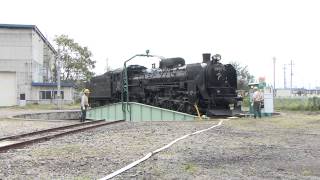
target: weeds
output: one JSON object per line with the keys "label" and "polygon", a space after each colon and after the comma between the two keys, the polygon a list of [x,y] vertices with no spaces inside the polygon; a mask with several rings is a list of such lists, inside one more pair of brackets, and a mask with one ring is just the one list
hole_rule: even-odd
{"label": "weeds", "polygon": [[193,174],[197,172],[197,167],[194,165],[189,163],[189,164],[184,165],[184,170],[188,172]]}
{"label": "weeds", "polygon": [[281,110],[298,111],[316,111],[320,110],[320,98],[318,97],[312,97],[308,98],[275,98],[274,100],[275,110]]}
{"label": "weeds", "polygon": [[306,169],[302,171],[302,175],[305,176],[312,176],[313,174],[311,170],[306,170]]}

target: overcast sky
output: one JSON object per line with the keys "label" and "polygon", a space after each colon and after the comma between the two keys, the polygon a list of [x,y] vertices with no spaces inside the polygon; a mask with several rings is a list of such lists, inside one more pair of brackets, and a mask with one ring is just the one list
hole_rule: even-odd
{"label": "overcast sky", "polygon": [[[316,0],[225,0],[218,1],[212,0],[196,0],[192,1],[184,0],[107,0],[103,1],[99,0],[27,0],[1,0],[0,23],[19,24],[32,24],[37,25],[41,32],[52,42],[55,35],[66,34],[91,50],[97,63],[96,73],[102,74],[108,57],[111,68],[117,68],[123,66],[123,61],[138,53],[144,53],[146,49],[150,49],[150,53],[167,57],[183,57],[187,63],[202,62],[202,53],[222,54],[223,64],[232,61],[236,61],[249,67],[249,71],[256,77],[265,76],[268,83],[273,84],[273,57],[276,57],[276,87],[284,87],[284,81],[283,66],[293,60],[294,64],[293,87],[311,87],[320,86],[318,75],[320,64],[320,2]],[[290,87],[290,67],[287,65],[287,87]],[[136,62],[146,63],[146,59]]]}

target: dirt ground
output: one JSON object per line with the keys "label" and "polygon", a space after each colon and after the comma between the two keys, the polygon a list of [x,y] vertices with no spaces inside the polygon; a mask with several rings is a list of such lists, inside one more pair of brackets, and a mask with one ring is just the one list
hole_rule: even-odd
{"label": "dirt ground", "polygon": [[[153,156],[148,160],[116,177],[115,179],[320,179],[320,115],[316,113],[286,112],[279,116],[259,119],[243,118],[227,121],[221,126],[197,135],[189,137],[175,144],[168,149]],[[173,140],[184,135],[217,124],[218,120],[183,122],[126,122],[98,128],[26,147],[22,149],[11,150],[5,153],[0,153],[0,179],[95,179],[100,178],[144,156],[149,152],[161,147]]]}

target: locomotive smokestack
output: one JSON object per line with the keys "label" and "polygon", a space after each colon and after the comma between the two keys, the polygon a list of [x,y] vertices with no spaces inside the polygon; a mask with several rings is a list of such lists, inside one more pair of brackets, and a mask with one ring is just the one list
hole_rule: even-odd
{"label": "locomotive smokestack", "polygon": [[203,56],[203,63],[206,63],[210,61],[211,55],[210,53],[204,53],[202,54]]}

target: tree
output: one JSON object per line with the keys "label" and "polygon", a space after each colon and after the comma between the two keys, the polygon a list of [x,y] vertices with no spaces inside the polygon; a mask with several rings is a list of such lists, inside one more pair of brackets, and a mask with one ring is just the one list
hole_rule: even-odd
{"label": "tree", "polygon": [[58,56],[60,57],[61,63],[61,80],[66,81],[83,82],[87,81],[92,77],[94,76],[94,72],[92,71],[95,67],[95,63],[97,62],[91,59],[92,54],[90,50],[86,47],[81,46],[72,39],[70,38],[66,35],[61,35],[55,37],[54,41],[56,44],[58,51]]}
{"label": "tree", "polygon": [[229,64],[233,65],[237,73],[237,83],[238,89],[243,90],[247,90],[249,89],[248,85],[249,83],[254,81],[254,76],[250,74],[248,70],[248,66],[247,65],[243,66],[239,64],[241,63],[236,62],[232,62]]}

